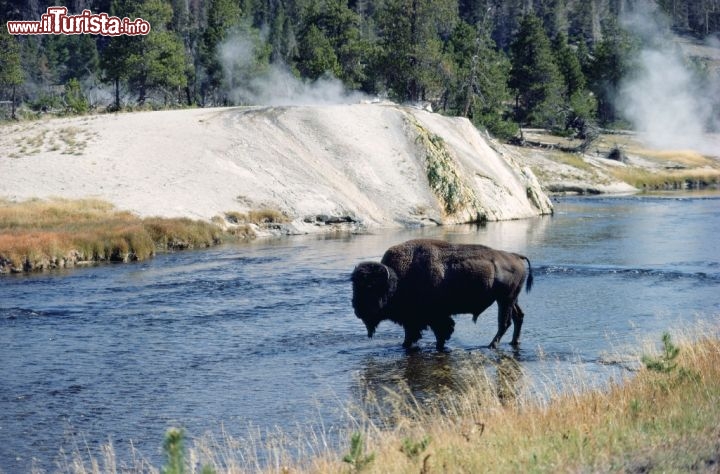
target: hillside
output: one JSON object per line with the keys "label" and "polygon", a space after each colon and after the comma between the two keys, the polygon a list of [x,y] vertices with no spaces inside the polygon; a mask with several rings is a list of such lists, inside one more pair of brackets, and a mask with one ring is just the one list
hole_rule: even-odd
{"label": "hillside", "polygon": [[552,206],[529,168],[520,166],[510,155],[496,152],[470,122],[388,103],[327,106],[217,108],[99,115],[8,124],[1,127],[0,156],[3,178],[0,182],[0,197],[12,200],[36,198],[99,198],[142,216],[185,217],[207,220],[227,213],[263,209],[279,210],[290,218],[289,232],[311,232],[335,223],[367,228],[523,218],[551,212]]}

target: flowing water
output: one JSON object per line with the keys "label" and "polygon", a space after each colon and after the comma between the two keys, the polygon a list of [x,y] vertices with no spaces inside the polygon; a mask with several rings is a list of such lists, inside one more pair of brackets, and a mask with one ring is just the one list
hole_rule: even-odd
{"label": "flowing water", "polygon": [[[670,197],[570,198],[557,201],[555,216],[518,221],[359,235],[293,237],[197,251],[160,255],[150,261],[124,265],[109,265],[26,276],[0,277],[0,472],[26,472],[33,467],[52,471],[67,452],[98,454],[98,447],[111,440],[120,459],[129,456],[130,446],[158,466],[162,464],[161,444],[167,427],[182,426],[191,436],[224,432],[241,438],[249,431],[302,430],[309,419],[330,433],[347,422],[344,407],[361,399],[363,388],[402,381],[420,398],[462,377],[463,364],[476,355],[491,359],[507,353],[529,375],[541,370],[542,361],[552,360],[562,370],[599,371],[643,339],[659,339],[661,332],[703,319],[717,325],[720,318],[720,199],[717,195]],[[491,306],[474,326],[469,316],[460,316],[447,353],[435,354],[433,334],[426,332],[416,353],[401,350],[402,329],[386,321],[371,341],[352,311],[349,277],[354,265],[364,260],[378,260],[388,246],[420,236],[484,244],[529,255],[535,272],[535,288],[519,297],[526,316],[519,351],[511,353],[507,333],[498,352],[485,349],[495,332],[496,310]]]}

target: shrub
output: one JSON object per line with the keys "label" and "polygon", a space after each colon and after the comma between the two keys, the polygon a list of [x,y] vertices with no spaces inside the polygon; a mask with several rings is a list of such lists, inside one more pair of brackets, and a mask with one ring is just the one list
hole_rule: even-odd
{"label": "shrub", "polygon": [[663,348],[663,352],[659,357],[643,356],[641,360],[645,365],[648,370],[666,373],[673,371],[677,365],[675,361],[680,351],[672,342],[670,334],[666,332],[662,335]]}
{"label": "shrub", "polygon": [[343,462],[349,464],[354,470],[359,471],[365,468],[373,461],[375,456],[374,453],[365,454],[364,444],[362,434],[357,432],[352,435],[351,439],[350,452],[343,457]]}
{"label": "shrub", "polygon": [[89,110],[89,103],[83,92],[80,84],[78,80],[72,77],[65,85],[64,97],[65,111],[68,114],[73,114],[77,115],[87,113]]}

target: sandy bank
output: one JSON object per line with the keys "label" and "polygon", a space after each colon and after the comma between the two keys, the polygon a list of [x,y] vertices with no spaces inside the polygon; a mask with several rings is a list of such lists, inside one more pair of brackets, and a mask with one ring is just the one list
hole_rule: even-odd
{"label": "sandy bank", "polygon": [[[189,217],[207,220],[226,212],[265,208],[278,209],[289,216],[298,232],[312,231],[330,222],[349,222],[366,228],[461,222],[481,218],[492,220],[523,218],[551,212],[551,205],[532,172],[508,155],[496,152],[469,121],[388,104],[359,104],[317,107],[277,107],[198,109],[100,115],[10,124],[0,127],[0,197],[16,200],[54,197],[73,198],[96,197],[143,216]],[[435,163],[435,176],[428,178],[428,165]]]}

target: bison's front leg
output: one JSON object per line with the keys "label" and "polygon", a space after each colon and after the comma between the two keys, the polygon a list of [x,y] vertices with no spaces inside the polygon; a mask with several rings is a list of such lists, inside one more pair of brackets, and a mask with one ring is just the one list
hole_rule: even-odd
{"label": "bison's front leg", "polygon": [[445,346],[445,342],[449,340],[454,330],[455,323],[451,316],[447,315],[439,318],[430,325],[436,338],[436,349],[439,351],[443,351]]}
{"label": "bison's front leg", "polygon": [[508,303],[502,303],[498,300],[498,331],[488,347],[494,349],[498,346],[497,345],[511,324],[512,313],[513,313],[514,302]]}
{"label": "bison's front leg", "polygon": [[521,329],[523,323],[524,317],[524,313],[516,302],[513,306],[513,310],[512,319],[514,328],[513,333],[513,337],[510,345],[517,347],[519,344],[519,340]]}
{"label": "bison's front leg", "polygon": [[411,324],[404,325],[405,336],[404,341],[402,345],[403,348],[408,349],[412,347],[421,337],[421,328]]}

